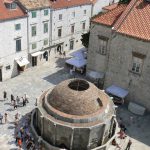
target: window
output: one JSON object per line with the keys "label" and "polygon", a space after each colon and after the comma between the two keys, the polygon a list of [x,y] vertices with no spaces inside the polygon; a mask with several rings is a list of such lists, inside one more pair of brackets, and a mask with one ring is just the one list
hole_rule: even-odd
{"label": "window", "polygon": [[85,30],[85,22],[83,22],[82,25],[82,30]]}
{"label": "window", "polygon": [[58,30],[58,37],[61,37],[62,35],[62,27],[59,27]]}
{"label": "window", "polygon": [[70,50],[73,50],[74,48],[74,40],[70,40]]}
{"label": "window", "polygon": [[47,8],[45,11],[44,9],[44,16],[48,16],[49,11],[48,10]]}
{"label": "window", "polygon": [[21,39],[16,39],[16,52],[22,51],[21,50]]}
{"label": "window", "polygon": [[141,73],[143,61],[143,59],[133,56],[132,69],[133,72],[137,73]]}
{"label": "window", "polygon": [[72,16],[74,19],[75,15],[75,12],[72,12]]}
{"label": "window", "polygon": [[6,70],[10,70],[11,69],[10,65],[7,65],[6,68]]}
{"label": "window", "polygon": [[62,20],[62,14],[59,14],[59,20]]}
{"label": "window", "polygon": [[32,26],[32,37],[35,36],[36,36],[36,26]]}
{"label": "window", "polygon": [[84,15],[86,15],[86,10],[84,10]]}
{"label": "window", "polygon": [[32,18],[36,18],[36,11],[32,11],[31,14],[32,12]]}
{"label": "window", "polygon": [[11,9],[16,9],[17,5],[14,1],[13,3],[7,3],[5,4],[6,8]]}
{"label": "window", "polygon": [[43,45],[48,45],[48,39],[44,39],[44,41]]}
{"label": "window", "polygon": [[73,25],[75,24],[71,25],[71,33],[73,34],[74,33],[74,29],[75,25]]}
{"label": "window", "polygon": [[45,23],[44,24],[44,33],[48,33],[48,22],[47,22]]}
{"label": "window", "polygon": [[98,53],[100,53],[102,55],[106,55],[107,45],[107,41],[103,39],[99,39],[99,48]]}
{"label": "window", "polygon": [[37,48],[37,44],[35,43],[32,44],[32,49],[36,49]]}
{"label": "window", "polygon": [[15,24],[15,30],[20,30],[21,28],[21,24]]}

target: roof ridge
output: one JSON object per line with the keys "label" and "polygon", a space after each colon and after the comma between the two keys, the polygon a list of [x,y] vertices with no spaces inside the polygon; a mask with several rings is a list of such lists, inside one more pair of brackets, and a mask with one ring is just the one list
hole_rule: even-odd
{"label": "roof ridge", "polygon": [[121,26],[123,22],[127,17],[131,11],[134,7],[135,5],[138,1],[139,0],[131,0],[131,2],[130,2],[125,10],[119,18],[114,25],[114,29],[113,27],[114,30],[118,30],[120,26]]}

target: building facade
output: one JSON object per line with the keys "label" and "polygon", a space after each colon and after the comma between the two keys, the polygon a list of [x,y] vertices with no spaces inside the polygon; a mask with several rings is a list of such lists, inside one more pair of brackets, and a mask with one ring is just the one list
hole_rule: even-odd
{"label": "building facade", "polygon": [[[2,0],[0,10],[1,14],[5,14],[0,16],[0,29],[4,36],[4,37],[0,36],[0,66],[0,81],[8,79],[15,76],[26,67],[30,67],[40,65],[46,62],[51,60],[50,57],[53,57],[57,52],[61,50],[61,52],[66,51],[78,49],[82,47],[81,39],[81,35],[89,31],[90,22],[90,18],[94,15],[101,11],[101,8],[114,1],[108,0],[103,1],[99,0],[82,0],[78,1],[74,0],[69,1],[61,0],[31,0],[33,1],[27,0],[8,1]],[[12,12],[10,16],[10,11]],[[20,65],[18,66],[18,62]]]}
{"label": "building facade", "polygon": [[81,39],[81,35],[89,31],[90,22],[91,14],[91,4],[83,5],[85,4],[77,6],[71,7],[58,8],[59,7],[55,8],[53,5],[54,8],[52,12],[52,35],[51,33],[52,38],[51,45],[54,46],[55,51],[59,51],[59,47],[62,51],[66,51],[78,49],[82,47]]}
{"label": "building facade", "polygon": [[[145,107],[150,111],[149,94],[149,90],[150,82],[148,77],[150,72],[149,67],[149,54],[150,54],[149,50],[150,42],[149,29],[150,27],[148,23],[145,23],[145,21],[150,19],[149,10],[150,10],[150,6],[149,2],[140,0],[133,0],[128,4],[123,4],[117,5],[107,12],[94,18],[92,24],[90,39],[88,59],[88,71],[93,70],[104,73],[104,78],[102,79],[104,83],[104,88],[114,84],[121,87],[126,89],[129,91],[129,95],[127,96],[127,100],[133,101]],[[139,11],[138,7],[142,8]],[[111,17],[111,20],[107,19]]]}
{"label": "building facade", "polygon": [[7,0],[6,2],[0,1],[0,34],[1,32],[0,40],[0,81],[2,81],[8,79],[17,75],[27,67],[25,66],[29,63],[27,59],[27,48],[28,50],[27,43],[27,17],[26,13],[22,10],[18,4],[19,3],[14,2],[10,2],[10,4]]}

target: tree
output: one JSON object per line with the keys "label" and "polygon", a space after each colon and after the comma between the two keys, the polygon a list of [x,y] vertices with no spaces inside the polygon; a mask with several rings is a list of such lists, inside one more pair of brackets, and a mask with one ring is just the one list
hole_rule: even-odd
{"label": "tree", "polygon": [[84,47],[85,46],[87,48],[88,48],[89,42],[89,40],[90,32],[80,35],[82,36],[81,40]]}
{"label": "tree", "polygon": [[132,0],[119,0],[119,3],[127,4]]}

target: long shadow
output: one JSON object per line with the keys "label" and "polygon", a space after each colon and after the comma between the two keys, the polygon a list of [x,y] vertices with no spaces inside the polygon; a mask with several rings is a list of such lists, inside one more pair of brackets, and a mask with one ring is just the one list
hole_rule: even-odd
{"label": "long shadow", "polygon": [[126,105],[124,106],[119,106],[117,112],[117,118],[122,118],[122,121],[125,126],[126,126],[127,130],[127,135],[131,136],[130,137],[135,139],[149,146],[150,146],[150,130],[149,126],[150,122],[150,113],[147,113],[143,116],[139,116],[132,113],[128,110],[127,111],[127,107]]}

